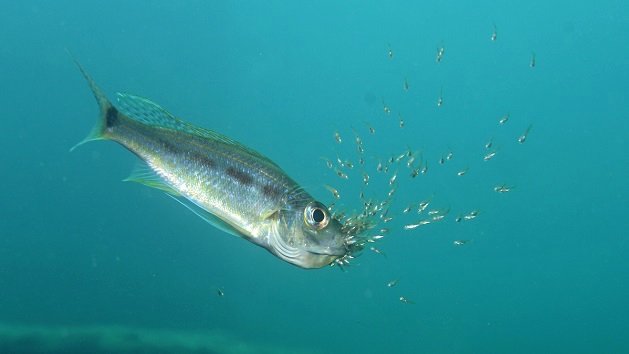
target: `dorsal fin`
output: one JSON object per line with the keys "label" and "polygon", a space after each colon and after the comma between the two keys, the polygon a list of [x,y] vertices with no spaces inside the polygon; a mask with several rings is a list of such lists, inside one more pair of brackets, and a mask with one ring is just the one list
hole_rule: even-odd
{"label": "dorsal fin", "polygon": [[208,129],[197,127],[182,120],[176,117],[162,107],[146,98],[123,93],[117,93],[117,102],[116,107],[126,116],[134,120],[151,126],[158,127],[175,131],[180,131],[200,137],[215,140],[230,145],[257,157],[278,168],[279,166],[263,155],[223,135]]}

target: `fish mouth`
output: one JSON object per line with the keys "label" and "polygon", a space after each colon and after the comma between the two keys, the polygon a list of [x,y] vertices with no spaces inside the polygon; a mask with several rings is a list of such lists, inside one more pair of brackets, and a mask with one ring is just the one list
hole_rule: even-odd
{"label": "fish mouth", "polygon": [[341,233],[343,236],[343,243],[342,247],[343,251],[338,254],[336,259],[330,265],[337,265],[342,268],[349,265],[351,260],[360,255],[368,242],[375,242],[375,240],[368,236],[369,231],[375,227],[378,223],[373,215],[366,213],[362,213],[357,215],[341,217],[337,219],[341,224]]}

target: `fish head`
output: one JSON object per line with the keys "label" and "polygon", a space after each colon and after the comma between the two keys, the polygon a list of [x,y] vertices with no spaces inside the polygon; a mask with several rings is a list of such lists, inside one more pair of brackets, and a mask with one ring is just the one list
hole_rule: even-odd
{"label": "fish head", "polygon": [[320,202],[312,200],[308,202],[301,202],[284,209],[280,218],[281,222],[276,223],[274,229],[270,233],[268,240],[269,250],[284,260],[301,268],[320,268],[328,265],[347,254],[346,240],[347,236],[343,233],[341,224],[331,214],[328,208]]}

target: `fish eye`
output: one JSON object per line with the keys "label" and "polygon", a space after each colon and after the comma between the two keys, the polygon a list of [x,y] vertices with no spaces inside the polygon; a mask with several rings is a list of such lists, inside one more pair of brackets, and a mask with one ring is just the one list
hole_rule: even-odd
{"label": "fish eye", "polygon": [[306,224],[311,227],[317,230],[320,230],[326,227],[329,222],[329,218],[326,207],[321,204],[322,203],[314,202],[309,203],[304,210],[304,219]]}

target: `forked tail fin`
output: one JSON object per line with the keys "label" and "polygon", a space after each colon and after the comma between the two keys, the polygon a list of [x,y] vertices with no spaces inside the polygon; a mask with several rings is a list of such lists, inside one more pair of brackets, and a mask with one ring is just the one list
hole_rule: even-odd
{"label": "forked tail fin", "polygon": [[72,151],[79,146],[90,141],[107,139],[107,129],[113,127],[117,122],[119,118],[118,110],[114,107],[94,81],[76,59],[68,52],[81,73],[86,80],[100,108],[100,116],[97,122],[88,135],[81,141],[69,150]]}

